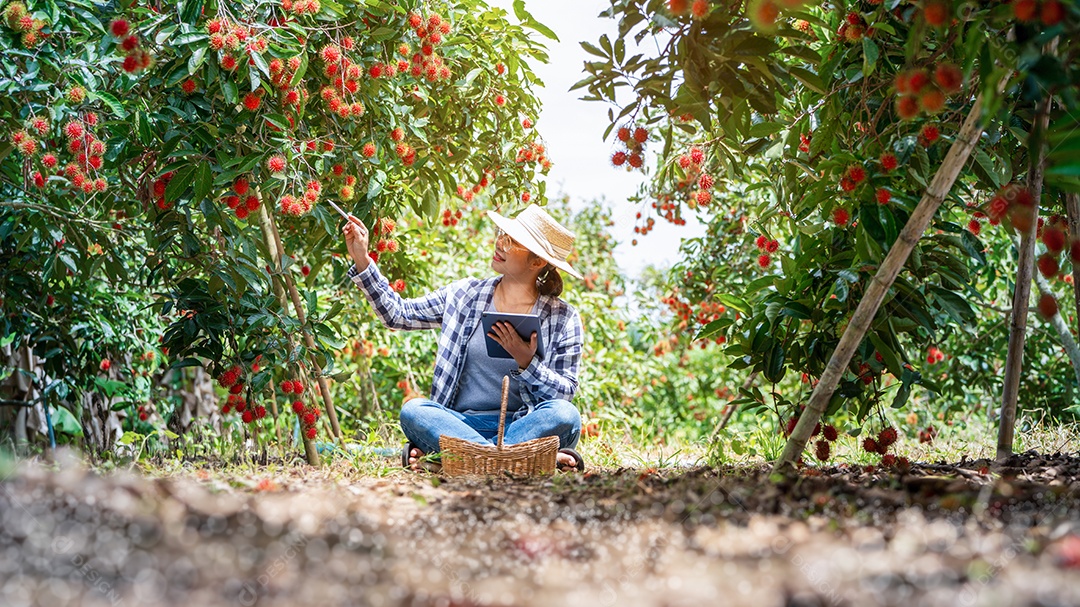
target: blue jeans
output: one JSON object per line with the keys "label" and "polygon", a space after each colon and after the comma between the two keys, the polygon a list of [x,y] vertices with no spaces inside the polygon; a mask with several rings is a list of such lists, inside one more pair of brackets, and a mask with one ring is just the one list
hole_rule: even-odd
{"label": "blue jeans", "polygon": [[[426,398],[414,398],[403,405],[400,415],[401,427],[408,440],[427,454],[439,452],[439,435],[446,435],[482,444],[495,444],[497,434],[499,413],[472,413],[468,414],[453,410]],[[560,448],[573,448],[578,443],[581,429],[581,415],[570,401],[557,399],[541,402],[530,411],[522,409],[515,414],[507,413],[507,422],[504,434],[504,444],[515,444],[546,436],[559,436]]]}

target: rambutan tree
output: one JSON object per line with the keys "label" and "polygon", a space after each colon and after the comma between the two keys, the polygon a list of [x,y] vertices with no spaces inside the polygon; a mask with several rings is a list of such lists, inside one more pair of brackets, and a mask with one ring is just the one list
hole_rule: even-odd
{"label": "rambutan tree", "polygon": [[[1074,2],[1019,0],[1011,3],[879,2],[822,5],[766,0],[743,2],[616,0],[606,15],[619,21],[619,37],[582,45],[596,57],[578,85],[592,99],[615,104],[608,133],[615,133],[614,165],[650,171],[638,232],[646,234],[654,217],[678,224],[695,211],[710,225],[709,237],[690,245],[690,257],[674,269],[687,303],[724,304],[727,312],[705,324],[697,338],[724,335],[736,364],[778,383],[789,370],[807,374],[810,397],[802,414],[792,398],[793,416],[799,416],[779,464],[795,462],[824,416],[846,409],[862,422],[878,402],[903,408],[916,384],[938,393],[947,390],[928,369],[936,346],[952,334],[970,335],[990,276],[1002,281],[985,240],[1023,233],[1013,324],[1020,339],[1009,352],[1022,351],[1033,250],[1040,248],[1044,274],[1058,278],[1062,261],[1080,261],[1080,245],[1067,229],[1063,193],[1080,189],[1080,169],[1074,153],[1078,66],[1073,40],[1080,23]],[[628,53],[626,49],[648,37],[656,37],[661,53]],[[656,162],[628,164],[628,155],[654,153]],[[1042,296],[1041,314],[1053,314],[1052,297]],[[1040,207],[1058,212],[1045,222],[1037,218]],[[1003,398],[1003,410],[1015,405],[1015,390]],[[624,135],[645,129],[644,139]],[[1051,115],[1052,129],[1040,128]]]}
{"label": "rambutan tree", "polygon": [[[311,462],[317,461],[312,441],[325,414],[334,435],[341,437],[327,381],[335,373],[334,352],[345,344],[337,317],[346,302],[321,299],[307,275],[321,270],[328,280],[342,281],[348,263],[330,253],[341,248],[340,219],[324,202],[332,199],[374,228],[373,256],[395,254],[394,219],[408,212],[435,220],[443,198],[481,196],[491,207],[520,200],[523,190],[543,200],[541,176],[551,165],[534,125],[539,105],[529,89],[535,79],[526,60],[545,60],[543,47],[527,35],[528,29],[554,36],[519,6],[518,25],[509,24],[506,13],[477,0],[356,4],[319,0],[91,4],[61,1],[9,1],[0,5],[0,119],[3,123],[0,214],[6,256],[29,255],[38,261],[26,282],[4,281],[4,311],[48,318],[53,292],[99,276],[118,289],[154,290],[151,311],[170,320],[159,341],[171,367],[206,365],[230,394],[222,410],[238,412],[255,432],[283,408],[297,411]],[[75,355],[71,348],[41,346],[38,353],[62,369]],[[32,333],[9,323],[8,339],[24,339]],[[70,299],[93,313],[89,299]]]}

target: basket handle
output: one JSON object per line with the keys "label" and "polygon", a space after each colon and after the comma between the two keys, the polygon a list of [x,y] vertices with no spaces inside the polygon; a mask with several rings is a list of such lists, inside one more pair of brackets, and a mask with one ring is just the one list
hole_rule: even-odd
{"label": "basket handle", "polygon": [[497,447],[500,451],[503,447],[503,443],[505,426],[505,419],[507,410],[510,379],[508,375],[504,375],[502,385],[502,391],[497,439]]}

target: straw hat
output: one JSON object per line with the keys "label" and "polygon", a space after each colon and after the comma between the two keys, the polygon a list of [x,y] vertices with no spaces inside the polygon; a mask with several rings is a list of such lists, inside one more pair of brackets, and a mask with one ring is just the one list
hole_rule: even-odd
{"label": "straw hat", "polygon": [[531,204],[512,220],[493,211],[487,213],[495,224],[517,242],[555,267],[562,270],[581,280],[582,275],[572,268],[566,260],[571,251],[575,236],[536,204]]}

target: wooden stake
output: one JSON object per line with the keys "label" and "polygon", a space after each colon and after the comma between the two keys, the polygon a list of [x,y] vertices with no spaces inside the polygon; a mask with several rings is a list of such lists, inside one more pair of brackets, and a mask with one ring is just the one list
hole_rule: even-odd
{"label": "wooden stake", "polygon": [[[315,358],[314,352],[316,345],[313,337],[310,331],[305,328],[302,331],[305,341],[310,353],[310,362],[316,373],[322,399],[330,421],[335,441],[340,444],[342,440],[341,432],[336,413],[330,394],[329,385],[326,378],[322,375],[322,371]],[[306,326],[306,315],[297,288],[290,274],[283,273],[284,282],[288,293],[292,301],[297,318],[302,326]],[[275,219],[271,215],[269,223],[272,230],[279,258],[284,258],[284,251]]]}
{"label": "wooden stake", "polygon": [[[1049,121],[1049,112],[1052,96],[1047,93],[1038,105],[1031,140],[1035,142],[1034,150],[1029,147],[1028,153],[1030,160],[1027,178],[1027,187],[1034,198],[1031,227],[1020,235],[1017,274],[1014,290],[1007,358],[1004,373],[997,450],[997,458],[999,462],[1011,457],[1020,380],[1023,366],[1023,352],[1025,341],[1031,287],[1034,265],[1034,255],[1046,153],[1045,134]],[[1057,47],[1055,39],[1046,45],[1047,52],[1053,53]]]}
{"label": "wooden stake", "polygon": [[[864,337],[888,291],[966,163],[982,132],[982,95],[976,100],[933,180],[868,286],[860,302],[830,359],[810,399],[774,468],[778,472],[789,472],[805,448],[815,426],[820,420],[852,356]],[[1005,86],[1004,78],[999,86]]]}
{"label": "wooden stake", "polygon": [[[282,251],[268,211],[265,204],[260,206],[259,213],[259,223],[272,259],[275,268],[280,268]],[[301,439],[304,445],[306,458],[309,464],[316,467],[320,465],[321,461],[318,456],[316,445],[301,432]],[[284,289],[278,281],[272,279],[272,286],[282,308],[283,312],[287,313],[288,307]],[[275,397],[272,401],[278,444],[282,444],[277,419],[276,391]],[[292,340],[288,337],[287,342],[291,352],[294,347]]]}

